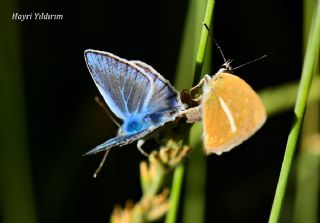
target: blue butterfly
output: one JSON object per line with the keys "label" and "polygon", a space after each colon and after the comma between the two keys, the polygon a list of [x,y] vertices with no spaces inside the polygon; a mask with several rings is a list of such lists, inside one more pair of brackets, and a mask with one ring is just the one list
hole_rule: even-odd
{"label": "blue butterfly", "polygon": [[86,153],[85,155],[95,154],[102,151],[106,151],[115,146],[123,146],[143,138],[156,129],[169,122],[174,121],[185,107],[181,101],[179,92],[175,90],[173,86],[155,70],[150,66],[140,61],[129,61],[107,52],[88,49],[84,52],[87,66],[94,81],[109,108],[118,118],[122,120],[122,124],[119,129],[116,137],[110,139]]}

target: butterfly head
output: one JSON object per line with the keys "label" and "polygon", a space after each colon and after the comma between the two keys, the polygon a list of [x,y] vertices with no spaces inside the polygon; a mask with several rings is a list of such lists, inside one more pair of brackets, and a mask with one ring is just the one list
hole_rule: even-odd
{"label": "butterfly head", "polygon": [[222,72],[231,73],[231,74],[233,73],[233,69],[231,65],[231,63],[234,61],[230,59],[228,60],[223,64],[218,72],[218,73]]}

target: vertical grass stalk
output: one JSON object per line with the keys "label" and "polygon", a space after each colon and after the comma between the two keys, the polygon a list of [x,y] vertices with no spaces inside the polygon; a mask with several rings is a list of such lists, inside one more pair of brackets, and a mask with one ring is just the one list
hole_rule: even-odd
{"label": "vertical grass stalk", "polygon": [[308,96],[311,84],[313,71],[314,71],[314,65],[316,62],[316,58],[318,58],[319,51],[320,31],[320,3],[317,4],[317,9],[314,15],[313,23],[311,27],[305,55],[300,83],[298,93],[294,110],[294,122],[288,137],[285,154],[283,160],[279,178],[271,212],[269,218],[269,223],[275,223],[279,221],[279,219],[283,202],[291,166],[295,150],[298,140],[305,111],[308,99]]}
{"label": "vertical grass stalk", "polygon": [[[299,153],[296,158],[295,167],[295,192],[293,214],[293,222],[298,223],[303,222],[314,223],[318,222],[318,208],[319,186],[320,151],[319,138],[320,116],[319,101],[312,101],[311,98],[312,90],[311,90],[308,103],[306,110],[302,128]],[[303,48],[305,53],[310,27],[312,23],[312,17],[316,8],[316,0],[303,0]],[[320,76],[317,73],[319,69],[318,59],[316,59],[317,63],[315,62],[314,75],[311,88],[317,88],[317,95],[320,96],[319,91],[320,83],[316,83]]]}
{"label": "vertical grass stalk", "polygon": [[[208,31],[203,27],[202,23],[195,23],[189,18],[189,24],[186,24],[184,35],[188,31],[186,30],[190,29],[194,30],[194,26],[196,27],[198,26],[202,28],[201,31],[199,44],[197,52],[195,70],[194,74],[188,75],[185,73],[178,71],[183,70],[182,66],[186,66],[187,63],[181,59],[183,55],[179,55],[181,56],[178,66],[177,74],[175,86],[179,89],[181,89],[181,86],[191,88],[190,84],[193,82],[194,83],[200,80],[202,68],[204,61],[205,55],[208,36]],[[184,169],[184,165],[181,165],[175,169],[172,186],[170,197],[170,208],[165,220],[166,223],[172,223],[176,222],[181,191],[183,180]],[[213,11],[214,5],[214,0],[208,0],[207,2],[205,14],[203,22],[204,21],[210,28]],[[202,16],[195,12],[192,12],[193,9],[190,6],[188,14]],[[188,84],[185,84],[186,75],[190,78],[187,81]],[[193,38],[194,44],[196,40],[198,43],[198,38]],[[182,46],[182,49],[185,49],[184,46]]]}
{"label": "vertical grass stalk", "polygon": [[36,223],[36,215],[32,185],[31,170],[28,151],[27,132],[24,95],[25,95],[23,83],[21,53],[21,45],[19,21],[12,20],[12,13],[18,10],[17,1],[4,0],[0,2],[0,25],[1,29],[0,42],[0,99],[1,103],[0,116],[0,146],[1,150],[0,163],[0,190],[1,222],[6,223],[16,223],[18,222],[31,223]]}

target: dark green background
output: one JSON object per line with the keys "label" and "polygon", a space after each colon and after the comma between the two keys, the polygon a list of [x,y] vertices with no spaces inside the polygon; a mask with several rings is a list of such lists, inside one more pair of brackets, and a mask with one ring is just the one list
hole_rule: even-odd
{"label": "dark green background", "polygon": [[[21,65],[23,74],[23,92],[26,108],[28,147],[32,171],[32,180],[38,220],[45,223],[68,222],[107,222],[115,204],[123,204],[128,199],[138,200],[141,194],[139,182],[139,162],[144,158],[133,145],[115,149],[110,154],[100,176],[96,180],[91,177],[102,156],[81,157],[83,153],[116,134],[117,129],[104,112],[94,101],[94,96],[99,95],[86,67],[83,56],[83,51],[89,48],[108,51],[127,59],[138,59],[151,65],[169,80],[173,80],[187,8],[191,1],[101,1],[59,1],[19,0],[15,13],[45,12],[64,15],[63,21],[11,21],[12,12],[1,15],[10,24],[19,26],[22,57]],[[267,1],[256,1],[216,0],[213,30],[216,38],[227,57],[233,59],[236,66],[270,52],[275,53],[271,57],[238,70],[236,73],[257,90],[299,79],[302,59],[302,1],[271,0]],[[212,155],[207,158],[208,167],[207,174],[206,216],[207,222],[266,222],[270,211],[288,133],[292,120],[292,111],[269,118],[261,130],[252,138],[231,152],[220,156]],[[223,62],[220,55],[214,50],[211,75],[215,73]],[[1,148],[2,152],[11,148]],[[1,134],[6,138],[6,131]]]}

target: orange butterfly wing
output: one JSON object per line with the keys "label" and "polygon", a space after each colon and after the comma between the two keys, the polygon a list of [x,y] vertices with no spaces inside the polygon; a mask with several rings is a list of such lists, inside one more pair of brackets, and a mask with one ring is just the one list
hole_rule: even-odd
{"label": "orange butterfly wing", "polygon": [[259,97],[255,92],[245,81],[234,75],[223,72],[218,73],[208,81],[204,87],[202,100],[204,137],[204,148],[207,153],[215,153],[219,154],[230,150],[244,141],[254,134],[264,123],[266,119],[266,114],[265,109]]}

